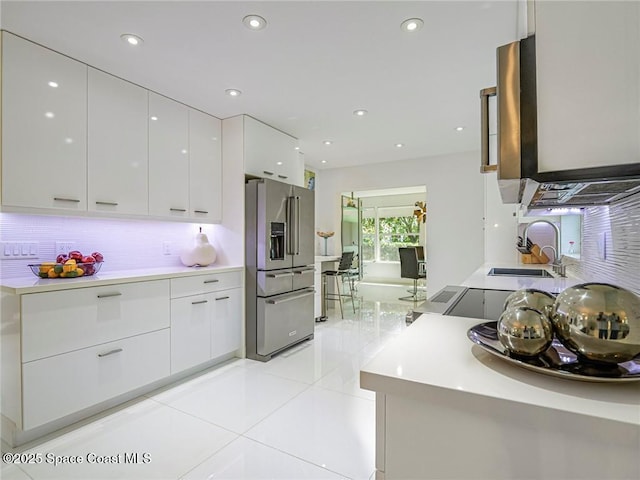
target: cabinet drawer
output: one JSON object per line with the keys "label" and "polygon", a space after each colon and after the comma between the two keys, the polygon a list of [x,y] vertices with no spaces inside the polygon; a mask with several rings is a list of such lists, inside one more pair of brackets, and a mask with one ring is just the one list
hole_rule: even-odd
{"label": "cabinet drawer", "polygon": [[170,355],[170,335],[168,328],[162,330],[27,363],[23,365],[23,429],[27,430],[44,424],[156,381],[169,375]]}
{"label": "cabinet drawer", "polygon": [[169,327],[170,317],[169,280],[134,283],[23,295],[22,300],[22,361],[26,362],[160,329]]}
{"label": "cabinet drawer", "polygon": [[203,275],[199,275],[174,279],[171,279],[171,298],[175,298],[187,296],[208,293],[233,288],[241,287],[242,281],[242,271],[231,271],[233,272],[214,273]]}

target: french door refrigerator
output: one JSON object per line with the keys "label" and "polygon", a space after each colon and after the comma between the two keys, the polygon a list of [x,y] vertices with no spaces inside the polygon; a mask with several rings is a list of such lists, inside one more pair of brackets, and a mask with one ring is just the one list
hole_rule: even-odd
{"label": "french door refrigerator", "polygon": [[304,188],[268,179],[254,179],[246,181],[245,190],[246,254],[246,354],[248,358],[267,362],[274,355],[304,340],[313,338],[315,324],[314,319],[314,192]]}

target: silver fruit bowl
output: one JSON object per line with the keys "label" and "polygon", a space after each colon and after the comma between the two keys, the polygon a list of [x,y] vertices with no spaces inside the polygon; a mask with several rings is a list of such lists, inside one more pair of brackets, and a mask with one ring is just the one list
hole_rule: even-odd
{"label": "silver fruit bowl", "polygon": [[547,316],[549,316],[556,299],[554,295],[544,291],[536,289],[521,289],[510,294],[505,300],[503,311],[513,307],[520,307],[518,306],[529,307],[535,309]]}
{"label": "silver fruit bowl", "polygon": [[604,364],[616,364],[632,360],[640,355],[640,298],[632,292],[617,286],[601,283],[584,283],[566,289],[558,295],[553,307],[550,318],[558,338],[566,348],[586,361]]}
{"label": "silver fruit bowl", "polygon": [[504,347],[512,354],[525,357],[534,357],[546,351],[551,344],[553,339],[553,330],[551,322],[546,315],[535,309],[524,306],[513,306],[505,310],[500,317],[497,323],[497,332],[498,338]]}

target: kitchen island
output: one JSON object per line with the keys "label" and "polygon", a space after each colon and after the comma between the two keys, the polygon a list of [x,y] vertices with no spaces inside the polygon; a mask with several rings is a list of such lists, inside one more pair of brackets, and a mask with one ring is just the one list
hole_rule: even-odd
{"label": "kitchen island", "polygon": [[[594,383],[557,378],[526,370],[488,353],[467,339],[467,329],[485,320],[424,313],[393,342],[360,371],[360,387],[376,392],[376,466],[378,479],[414,478],[539,479],[615,479],[640,478],[640,463],[637,458],[640,447],[640,383]],[[481,280],[469,278],[470,284]],[[577,279],[560,280],[576,283]]]}

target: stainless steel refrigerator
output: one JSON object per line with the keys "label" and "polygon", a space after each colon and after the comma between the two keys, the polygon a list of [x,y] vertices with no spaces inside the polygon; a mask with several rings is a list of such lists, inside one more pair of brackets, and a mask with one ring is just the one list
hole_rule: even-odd
{"label": "stainless steel refrigerator", "polygon": [[272,356],[293,345],[307,339],[313,338],[314,328],[314,191],[268,179],[252,179],[247,182],[245,188],[246,253],[246,353],[248,358],[267,362]]}

